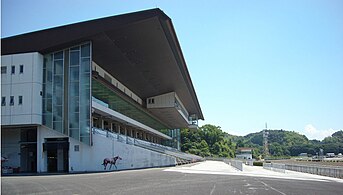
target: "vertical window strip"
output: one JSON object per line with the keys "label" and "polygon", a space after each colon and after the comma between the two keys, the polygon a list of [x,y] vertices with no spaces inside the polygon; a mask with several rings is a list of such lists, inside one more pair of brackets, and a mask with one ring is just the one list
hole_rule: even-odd
{"label": "vertical window strip", "polygon": [[18,105],[22,105],[23,103],[23,96],[18,96]]}
{"label": "vertical window strip", "polygon": [[24,70],[24,65],[20,65],[19,69],[20,67],[19,72],[21,74],[22,74]]}
{"label": "vertical window strip", "polygon": [[1,106],[6,106],[6,97],[3,96],[1,99]]}

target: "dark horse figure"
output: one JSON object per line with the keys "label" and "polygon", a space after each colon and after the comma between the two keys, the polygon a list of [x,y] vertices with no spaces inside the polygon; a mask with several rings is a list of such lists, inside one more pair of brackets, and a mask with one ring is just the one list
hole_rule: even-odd
{"label": "dark horse figure", "polygon": [[122,160],[122,158],[118,156],[116,156],[112,158],[106,158],[103,160],[103,164],[101,165],[104,165],[104,170],[106,170],[107,165],[110,164],[110,167],[109,169],[110,171],[113,164],[117,170],[116,161],[118,160]]}

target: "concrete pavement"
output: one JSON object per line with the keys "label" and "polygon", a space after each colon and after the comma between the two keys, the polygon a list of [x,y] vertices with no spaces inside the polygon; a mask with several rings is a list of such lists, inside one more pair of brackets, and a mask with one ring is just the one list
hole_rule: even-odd
{"label": "concrete pavement", "polygon": [[251,166],[243,165],[243,171],[240,171],[231,166],[230,166],[223,162],[219,161],[206,161],[199,164],[188,167],[187,166],[183,167],[174,167],[164,170],[166,171],[170,171],[186,173],[210,174],[229,175],[251,176],[252,177],[265,177],[272,178],[287,179],[298,180],[321,181],[333,181],[343,183],[343,180],[341,179],[329,177],[310,174],[292,171],[287,170],[283,173],[273,171],[265,169],[259,166]]}
{"label": "concrete pavement", "polygon": [[322,178],[308,179],[311,177],[299,176],[295,180],[293,174],[289,179],[271,171],[251,168],[254,170],[247,169],[246,173],[240,172],[222,162],[207,161],[198,164],[168,168],[161,168],[137,170],[113,172],[85,174],[52,175],[36,176],[13,176],[1,178],[1,194],[130,194],[134,195],[147,194],[166,194],[170,195],[181,194],[194,194],[198,195],[207,194],[211,195],[230,194],[313,194],[342,194],[343,183],[327,178]]}

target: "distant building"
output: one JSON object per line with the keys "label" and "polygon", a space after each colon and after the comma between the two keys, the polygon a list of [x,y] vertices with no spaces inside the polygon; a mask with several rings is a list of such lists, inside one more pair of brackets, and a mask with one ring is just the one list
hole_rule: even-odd
{"label": "distant building", "polygon": [[326,157],[332,158],[330,157],[335,157],[335,153],[328,153],[327,152]]}
{"label": "distant building", "polygon": [[241,147],[243,148],[238,148],[236,154],[236,158],[239,159],[252,159],[252,154],[253,148],[245,148]]}
{"label": "distant building", "polygon": [[308,154],[306,153],[301,153],[300,152],[299,157],[308,157]]}

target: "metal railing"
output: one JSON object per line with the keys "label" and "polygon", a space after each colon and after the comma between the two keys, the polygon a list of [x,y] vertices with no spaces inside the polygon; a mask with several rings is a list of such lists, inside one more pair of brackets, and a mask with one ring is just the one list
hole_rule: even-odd
{"label": "metal railing", "polygon": [[285,164],[285,168],[288,170],[313,174],[319,175],[332,177],[339,178],[343,179],[343,167],[333,167],[325,166],[307,165],[301,165],[289,164]]}
{"label": "metal railing", "polygon": [[285,173],[285,168],[286,170],[285,164],[275,163],[263,163],[263,168],[266,169],[278,172]]}
{"label": "metal railing", "polygon": [[243,171],[243,162],[239,160],[228,159],[224,159],[223,161],[228,164],[232,166],[241,171]]}
{"label": "metal railing", "polygon": [[274,171],[281,172],[285,173],[285,170],[295,171],[300,172],[313,174],[332,177],[339,178],[343,179],[343,167],[324,166],[310,165],[304,165],[290,164],[270,163],[263,163],[263,168],[268,169]]}

